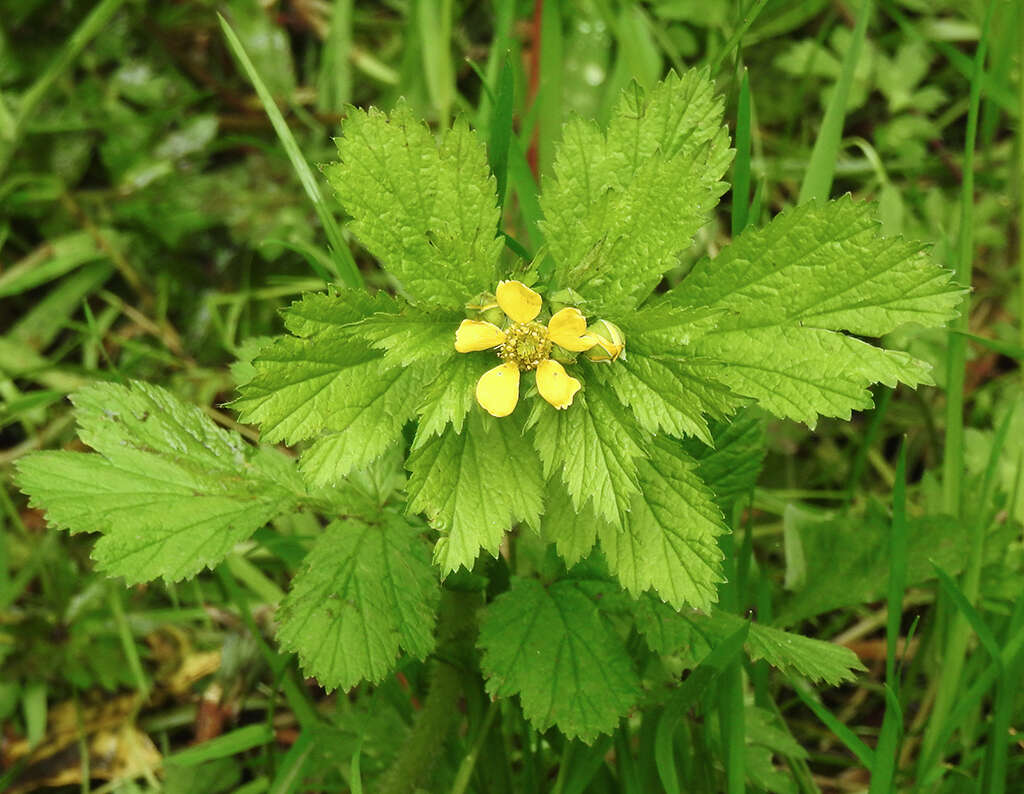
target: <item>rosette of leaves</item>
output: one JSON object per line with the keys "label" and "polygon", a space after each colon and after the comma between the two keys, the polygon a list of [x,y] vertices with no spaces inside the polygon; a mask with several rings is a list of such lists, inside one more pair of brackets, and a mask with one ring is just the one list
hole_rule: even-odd
{"label": "rosette of leaves", "polygon": [[[209,490],[219,498],[189,528],[172,527],[155,511],[131,530],[84,518],[41,471],[42,456],[26,459],[20,481],[60,526],[105,532],[95,556],[113,574],[174,579],[214,564],[270,517],[304,504],[344,502],[352,485],[394,458],[404,459],[406,501],[359,500],[318,539],[279,612],[279,638],[326,687],[345,687],[384,676],[401,649],[422,657],[432,649],[430,630],[440,579],[498,551],[509,529],[540,533],[566,564],[604,575],[568,575],[548,584],[520,575],[484,609],[479,644],[491,694],[519,694],[526,716],[541,730],[552,724],[587,741],[609,729],[639,699],[639,676],[614,623],[626,615],[658,653],[680,648],[695,631],[692,607],[709,612],[723,577],[719,537],[727,530],[718,496],[701,475],[726,487],[737,462],[710,451],[729,437],[729,419],[748,404],[813,427],[818,416],[843,417],[871,405],[871,384],[931,384],[927,365],[907,354],[866,343],[908,323],[936,326],[952,317],[962,293],[916,243],[881,236],[870,205],[846,198],[794,208],[745,233],[669,287],[664,283],[727,189],[722,179],[732,158],[722,105],[706,72],[691,71],[643,92],[635,86],[624,94],[605,130],[580,118],[566,123],[551,177],[541,184],[543,246],[529,261],[506,250],[499,203],[484,146],[464,120],[436,136],[401,102],[392,113],[351,109],[338,142],[339,160],[325,170],[349,216],[351,233],[393,279],[394,290],[374,293],[345,288],[306,296],[283,311],[287,333],[258,349],[234,406],[243,421],[259,425],[264,443],[298,446],[298,467],[229,443],[244,475],[198,474],[182,456],[192,452],[164,434],[132,451],[94,435],[85,439],[117,468],[124,492],[145,491],[136,478],[145,452],[159,454],[179,498]],[[523,377],[522,397],[507,416],[493,416],[475,402],[476,383],[499,362],[492,349],[457,354],[454,335],[464,320],[478,317],[479,297],[511,279],[528,286],[549,308],[572,305],[588,320],[604,319],[623,331],[626,352],[611,363],[564,351],[564,369],[580,386],[556,409]],[[752,626],[747,653],[832,683],[848,676],[857,659],[835,647]],[[145,532],[157,532],[163,545],[194,546],[175,563],[155,552],[137,567]],[[422,554],[415,516],[425,515],[432,530],[434,570]],[[87,492],[84,476],[64,458],[60,462]],[[207,467],[226,460],[227,448],[207,456]],[[735,629],[724,614],[709,625]]]}

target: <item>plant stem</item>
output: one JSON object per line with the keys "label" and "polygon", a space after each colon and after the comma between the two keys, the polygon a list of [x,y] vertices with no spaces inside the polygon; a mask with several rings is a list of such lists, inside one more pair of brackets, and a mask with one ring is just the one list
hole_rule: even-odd
{"label": "plant stem", "polygon": [[475,613],[480,603],[480,594],[445,590],[440,609],[438,623],[438,644],[430,677],[430,689],[409,738],[382,779],[378,790],[382,794],[410,794],[426,783],[436,761],[441,756],[440,750],[458,720],[457,700],[463,691],[464,665],[472,651],[477,629]]}

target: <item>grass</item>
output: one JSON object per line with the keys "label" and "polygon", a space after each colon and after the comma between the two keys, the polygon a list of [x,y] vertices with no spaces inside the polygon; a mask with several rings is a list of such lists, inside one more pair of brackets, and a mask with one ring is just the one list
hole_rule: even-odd
{"label": "grass", "polygon": [[[666,704],[645,706],[591,746],[529,728],[514,701],[491,701],[481,686],[446,677],[446,660],[408,661],[378,687],[327,694],[271,642],[273,610],[318,526],[310,517],[291,517],[192,582],[124,589],[91,569],[89,539],[50,532],[13,486],[4,488],[0,532],[0,715],[9,743],[0,789],[27,792],[26,779],[53,792],[408,791],[418,775],[431,792],[528,792],[1012,792],[1024,773],[1017,726],[1024,714],[1024,587],[1020,517],[1024,260],[1022,246],[1024,13],[1013,4],[985,2],[978,13],[880,2],[826,4],[714,3],[700,10],[593,0],[571,4],[331,3],[232,3],[222,18],[204,4],[99,2],[58,16],[41,4],[12,4],[0,26],[0,215],[0,287],[7,320],[0,343],[1,463],[5,471],[29,450],[74,444],[66,395],[91,380],[141,378],[163,384],[229,425],[228,401],[241,371],[228,369],[248,340],[279,332],[278,308],[325,281],[388,288],[390,282],[348,238],[344,220],[314,165],[329,161],[345,103],[390,107],[401,95],[435,125],[465,113],[483,133],[503,200],[503,228],[514,255],[528,259],[544,250],[538,191],[550,169],[562,121],[574,113],[603,119],[623,85],[659,77],[672,66],[708,66],[716,75],[734,137],[733,189],[693,252],[706,254],[787,206],[849,191],[864,201],[885,196],[888,230],[919,238],[974,291],[952,333],[907,333],[889,341],[935,363],[939,388],[875,392],[876,408],[845,423],[770,424],[766,465],[726,547],[731,574],[719,597],[724,608],[769,624],[801,596],[793,539],[825,520],[880,521],[888,528],[878,546],[835,547],[835,565],[850,558],[884,578],[875,601],[854,600],[799,620],[800,633],[848,643],[869,669],[852,685],[818,688],[742,659],[743,628],[699,660],[667,659],[682,681]],[[115,774],[81,748],[119,736]],[[967,538],[957,569],[928,562],[956,537]],[[920,541],[945,514],[956,532]],[[74,716],[69,734],[55,730],[61,709]],[[446,723],[456,727],[445,747],[434,740]]]}

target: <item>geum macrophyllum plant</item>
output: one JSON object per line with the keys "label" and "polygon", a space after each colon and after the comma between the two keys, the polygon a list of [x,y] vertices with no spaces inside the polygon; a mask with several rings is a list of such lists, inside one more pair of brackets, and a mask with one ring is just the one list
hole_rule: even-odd
{"label": "geum macrophyllum plant", "polygon": [[[420,659],[430,653],[441,582],[465,567],[477,577],[456,577],[459,590],[490,580],[492,598],[480,612],[480,665],[493,696],[518,694],[525,714],[541,731],[552,724],[587,741],[608,730],[641,698],[641,650],[628,650],[622,638],[632,626],[646,639],[648,653],[690,653],[743,623],[713,608],[722,574],[723,509],[754,485],[762,449],[756,408],[813,426],[818,416],[843,417],[871,405],[870,384],[930,384],[929,367],[906,353],[874,346],[857,337],[881,337],[904,324],[941,325],[954,314],[961,292],[915,243],[881,236],[870,205],[847,198],[789,209],[678,276],[679,256],[715,209],[732,154],[721,106],[706,73],[691,71],[644,92],[635,86],[624,94],[606,130],[579,118],[568,123],[541,196],[543,244],[529,262],[510,254],[498,230],[501,213],[483,145],[463,120],[436,138],[401,102],[391,114],[352,109],[337,142],[340,160],[325,170],[351,220],[349,230],[393,278],[394,294],[344,288],[303,297],[283,312],[287,334],[261,347],[252,362],[239,367],[239,418],[260,425],[263,443],[300,445],[298,465],[269,447],[254,448],[155,387],[98,385],[75,396],[82,437],[99,455],[47,451],[21,462],[20,484],[60,527],[103,533],[93,555],[98,566],[133,583],[161,576],[173,581],[214,565],[273,518],[305,506],[332,519],[310,550],[277,614],[279,642],[328,688],[385,677],[402,649]],[[837,683],[859,666],[850,651],[754,623],[746,641],[747,654],[803,676]],[[518,525],[514,566],[498,553],[507,532]],[[433,566],[423,549],[420,513],[434,530]],[[529,550],[546,543],[557,552],[562,569]]]}

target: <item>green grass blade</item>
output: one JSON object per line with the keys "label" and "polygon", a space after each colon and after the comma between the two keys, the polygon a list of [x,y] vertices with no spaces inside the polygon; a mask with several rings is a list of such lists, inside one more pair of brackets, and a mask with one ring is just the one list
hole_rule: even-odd
{"label": "green grass blade", "polygon": [[768,3],[768,0],[757,0],[757,2],[745,15],[740,24],[733,32],[722,48],[711,62],[711,69],[712,75],[716,73],[724,60],[738,44],[740,40]]}
{"label": "green grass blade", "polygon": [[184,767],[194,766],[210,761],[235,755],[269,743],[274,741],[274,733],[271,727],[263,722],[243,727],[204,742],[166,757],[165,764],[172,764]]}
{"label": "green grass blade", "polygon": [[269,794],[294,794],[304,783],[304,770],[316,745],[313,740],[312,732],[307,730],[301,732],[298,738],[286,754],[269,789]]}
{"label": "green grass blade", "polygon": [[563,56],[562,4],[558,2],[543,3],[541,15],[540,70],[536,102],[538,106],[537,132],[538,138],[538,175],[549,174],[554,158],[555,143],[560,139],[562,122]]}
{"label": "green grass blade", "polygon": [[902,606],[906,587],[907,565],[906,465],[906,439],[901,442],[893,491],[893,517],[890,535],[890,571],[888,592],[886,678],[888,685],[898,692],[895,658],[902,616]]}
{"label": "green grass blade", "polygon": [[561,781],[561,787],[557,792],[553,789],[552,794],[585,794],[596,776],[605,763],[605,758],[613,745],[613,736],[602,736],[590,748],[578,742],[573,742],[568,745],[574,749],[568,756],[564,756],[568,761],[564,778],[560,770],[559,777],[555,787]]}
{"label": "green grass blade", "polygon": [[294,169],[324,228],[332,254],[335,273],[346,284],[353,287],[362,287],[363,280],[334,216],[322,195],[320,187],[276,103],[245,50],[237,35],[224,17],[217,14],[224,35],[229,47],[256,91],[267,115]]}
{"label": "green grass blade", "polygon": [[903,713],[898,697],[889,685],[885,683],[884,688],[886,703],[886,709],[874,754],[874,765],[871,769],[871,777],[869,794],[888,794],[893,791],[893,782],[895,775],[902,731]]}
{"label": "green grass blade", "polygon": [[906,439],[900,445],[893,492],[893,517],[890,535],[889,551],[890,567],[887,604],[887,622],[886,683],[884,688],[886,703],[882,726],[874,755],[874,764],[871,770],[870,794],[884,794],[891,790],[896,768],[903,723],[903,713],[898,694],[899,686],[896,664],[896,652],[899,640],[904,596],[906,587],[907,561],[906,472]]}
{"label": "green grass blade", "polygon": [[749,214],[749,201],[751,146],[751,104],[748,72],[744,68],[738,99],[735,145],[736,153],[733,170],[731,231],[734,238],[746,228]]}
{"label": "green grass blade", "polygon": [[326,41],[322,50],[321,61],[317,77],[317,107],[321,112],[336,113],[351,101],[353,80],[351,59],[352,51],[352,19],[354,8],[354,0],[334,0]]}
{"label": "green grass blade", "polygon": [[[982,86],[982,80],[992,14],[995,6],[994,0],[989,0],[981,36],[975,54],[969,101],[960,203],[960,224],[956,249],[955,278],[963,286],[970,287],[972,280],[974,198],[974,160]],[[962,473],[964,469],[963,446],[963,407],[967,340],[960,334],[950,334],[947,354],[947,395],[945,457],[943,463],[944,508],[950,515],[960,515],[962,504]],[[969,294],[963,301],[960,315],[951,325],[952,331],[969,332],[970,300]]]}
{"label": "green grass blade", "polygon": [[437,111],[441,127],[448,127],[452,106],[455,99],[455,83],[451,52],[451,40],[453,0],[421,0],[413,5],[421,46],[422,61],[428,92],[431,102]]}
{"label": "green grass blade", "polygon": [[499,204],[504,205],[508,180],[509,152],[513,134],[514,94],[515,85],[514,72],[507,57],[503,64],[498,80],[493,109],[488,126],[488,153],[491,169],[495,177]]}
{"label": "green grass blade", "polygon": [[941,587],[976,634],[980,643],[996,663],[1001,667],[1001,650],[994,634],[977,611],[971,604],[961,589],[941,567],[933,562],[932,566],[938,578]]}
{"label": "green grass blade", "polygon": [[826,725],[860,761],[868,769],[872,769],[875,763],[873,751],[849,728],[832,714],[829,710],[816,700],[809,691],[811,687],[804,682],[791,679],[791,683],[795,692],[802,701],[818,718],[822,723]]}
{"label": "green grass blade", "polygon": [[815,143],[799,194],[798,203],[802,204],[815,199],[824,200],[829,198],[845,120],[847,101],[857,65],[866,35],[867,26],[871,16],[873,4],[872,0],[862,0],[857,16],[851,42],[843,60],[840,75],[829,101],[817,139]]}
{"label": "green grass blade", "polygon": [[[982,790],[994,794],[1005,794],[1008,777],[1008,739],[1010,735],[1011,719],[1018,692],[1018,683],[1024,675],[1024,655],[1019,654],[1013,658],[1004,658],[1003,663],[999,666],[1000,672],[991,722],[991,730],[982,772]],[[1014,628],[1024,623],[1024,598],[1018,598],[1008,627],[1007,636],[1011,635]]]}

